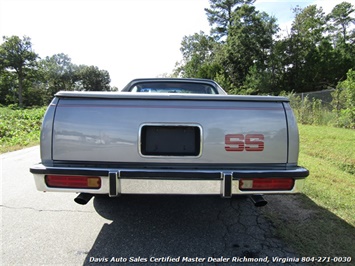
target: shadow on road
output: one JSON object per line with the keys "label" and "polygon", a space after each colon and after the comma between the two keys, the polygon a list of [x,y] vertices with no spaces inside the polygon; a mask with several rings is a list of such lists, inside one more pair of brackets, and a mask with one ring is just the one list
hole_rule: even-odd
{"label": "shadow on road", "polygon": [[180,263],[185,256],[193,259],[197,257],[205,259],[204,263],[215,258],[214,262],[221,262],[221,256],[228,258],[237,257],[244,258],[263,258],[267,256],[292,257],[296,255],[274,236],[274,229],[271,222],[265,218],[261,211],[252,204],[247,197],[238,197],[231,199],[224,199],[213,196],[200,196],[124,195],[118,198],[94,198],[94,206],[98,214],[112,221],[110,224],[105,224],[85,260],[84,265],[91,265],[101,259],[105,262],[110,262],[113,258],[117,264],[121,259],[134,261],[141,259],[150,262],[167,262],[171,259],[180,257]]}

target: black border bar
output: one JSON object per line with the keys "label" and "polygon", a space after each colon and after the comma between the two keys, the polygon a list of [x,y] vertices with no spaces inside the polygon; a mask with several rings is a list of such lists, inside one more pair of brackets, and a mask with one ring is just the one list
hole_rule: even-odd
{"label": "black border bar", "polygon": [[232,180],[236,180],[244,178],[285,178],[304,179],[309,175],[309,171],[307,169],[300,167],[282,170],[271,170],[267,169],[263,170],[245,170],[235,169],[226,171],[222,169],[211,170],[203,169],[188,170],[176,169],[164,169],[160,170],[138,169],[117,169],[87,168],[65,167],[47,167],[40,164],[29,169],[32,174],[39,174],[76,175],[99,176],[109,176],[110,172],[120,173],[120,179],[140,179],[173,180],[223,180],[222,173],[231,173]]}

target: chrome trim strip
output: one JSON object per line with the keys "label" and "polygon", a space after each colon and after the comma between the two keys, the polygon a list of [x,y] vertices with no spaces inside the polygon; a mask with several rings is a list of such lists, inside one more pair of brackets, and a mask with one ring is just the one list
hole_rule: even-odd
{"label": "chrome trim strip", "polygon": [[203,181],[193,180],[189,181],[183,180],[163,180],[131,179],[123,179],[122,182],[122,194],[169,194],[192,195],[221,195],[221,181]]}
{"label": "chrome trim strip", "polygon": [[160,93],[143,93],[121,92],[90,92],[58,91],[54,96],[58,98],[82,98],[105,99],[140,99],[147,100],[151,99],[176,100],[186,100],[191,101],[195,100],[212,101],[235,101],[272,102],[289,102],[289,99],[287,97],[275,96],[260,96],[238,95],[207,94],[192,94]]}

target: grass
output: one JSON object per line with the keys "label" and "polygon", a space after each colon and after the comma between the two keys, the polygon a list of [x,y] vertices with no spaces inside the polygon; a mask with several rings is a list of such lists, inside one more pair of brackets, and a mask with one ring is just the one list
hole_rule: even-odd
{"label": "grass", "polygon": [[310,126],[300,125],[300,130],[301,142],[299,164],[304,166],[310,170],[311,174],[306,183],[304,193],[316,203],[340,217],[350,224],[355,227],[355,160],[355,131],[353,130],[318,126]]}
{"label": "grass", "polygon": [[355,261],[355,151],[354,147],[355,139],[355,130],[321,126],[299,125],[300,137],[300,151],[299,164],[310,170],[310,175],[306,180],[305,187],[302,194],[294,196],[292,204],[296,206],[298,214],[293,217],[291,209],[283,211],[277,205],[266,208],[266,213],[274,223],[279,235],[303,256],[351,256]]}
{"label": "grass", "polygon": [[26,147],[36,145],[39,143],[40,129],[43,116],[46,109],[45,107],[28,109],[13,110],[9,108],[0,107],[0,153],[2,153],[17,150]]}

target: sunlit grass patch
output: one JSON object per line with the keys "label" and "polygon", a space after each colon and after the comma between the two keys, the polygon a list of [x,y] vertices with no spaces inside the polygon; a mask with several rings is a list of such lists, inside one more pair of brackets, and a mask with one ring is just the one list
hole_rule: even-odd
{"label": "sunlit grass patch", "polygon": [[0,153],[11,151],[22,148],[28,146],[34,145],[39,143],[40,132],[41,122],[46,109],[44,106],[40,108],[13,110],[9,108],[0,108]]}

